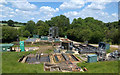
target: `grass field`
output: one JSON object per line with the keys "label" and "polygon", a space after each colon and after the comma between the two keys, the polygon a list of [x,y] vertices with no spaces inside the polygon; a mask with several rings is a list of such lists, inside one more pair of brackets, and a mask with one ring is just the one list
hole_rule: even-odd
{"label": "grass field", "polygon": [[84,63],[86,62],[76,64],[81,67],[85,66],[88,70],[86,73],[118,73],[118,67],[119,69],[118,65],[118,61],[106,61],[102,62],[90,63]]}
{"label": "grass field", "polygon": [[[36,51],[32,51],[34,52],[3,52],[2,55],[2,72],[5,73],[52,73],[50,72],[44,72],[43,67],[44,67],[43,64],[34,64],[20,63],[17,61],[24,55],[26,55],[30,53],[36,53]],[[83,73],[118,73],[118,61],[106,61],[104,62],[90,63],[78,63],[77,65],[81,67],[84,66],[88,69],[88,71]],[[60,73],[58,72],[51,72],[54,73]],[[74,73],[79,73],[77,72],[76,72]]]}
{"label": "grass field", "polygon": [[[12,28],[18,29],[22,26],[25,26],[22,24],[14,24],[14,27]],[[8,24],[6,23],[0,23],[0,26],[8,26]]]}
{"label": "grass field", "polygon": [[[3,53],[2,62],[2,72],[5,73],[38,73],[43,72],[43,64],[39,64],[37,65],[24,63],[23,65],[23,63],[19,63],[18,60],[24,55],[26,55],[32,52],[21,52],[17,53],[19,52],[5,52]],[[35,53],[35,51],[33,52],[31,53]]]}

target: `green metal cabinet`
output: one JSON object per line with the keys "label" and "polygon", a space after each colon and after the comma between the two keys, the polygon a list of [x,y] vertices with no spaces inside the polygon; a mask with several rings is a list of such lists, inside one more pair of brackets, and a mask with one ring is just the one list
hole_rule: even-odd
{"label": "green metal cabinet", "polygon": [[24,46],[24,41],[20,41],[20,46],[21,52],[24,51],[25,51]]}
{"label": "green metal cabinet", "polygon": [[88,60],[87,61],[88,63],[97,62],[97,55],[93,54],[94,55],[88,55]]}

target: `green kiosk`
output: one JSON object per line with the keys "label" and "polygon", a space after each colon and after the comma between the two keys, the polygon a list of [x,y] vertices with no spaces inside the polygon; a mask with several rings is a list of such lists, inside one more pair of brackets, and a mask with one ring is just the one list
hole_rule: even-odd
{"label": "green kiosk", "polygon": [[20,48],[21,52],[25,51],[24,46],[24,41],[20,41]]}

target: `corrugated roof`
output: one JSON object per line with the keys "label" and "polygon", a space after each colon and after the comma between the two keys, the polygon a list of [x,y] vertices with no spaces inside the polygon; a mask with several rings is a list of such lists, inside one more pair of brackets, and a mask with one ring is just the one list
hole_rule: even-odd
{"label": "corrugated roof", "polygon": [[0,44],[0,46],[13,46],[15,44]]}

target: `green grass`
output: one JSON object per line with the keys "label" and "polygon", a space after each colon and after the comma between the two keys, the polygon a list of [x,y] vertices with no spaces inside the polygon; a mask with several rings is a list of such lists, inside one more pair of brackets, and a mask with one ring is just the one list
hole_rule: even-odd
{"label": "green grass", "polygon": [[82,61],[85,61],[81,59],[78,55],[77,53],[75,56]]}
{"label": "green grass", "polygon": [[23,41],[29,38],[24,37],[19,37],[20,41]]}
{"label": "green grass", "polygon": [[118,73],[118,61],[105,61],[103,62],[89,63],[84,63],[86,62],[76,64],[81,67],[85,66],[88,70],[88,71],[84,73]]}
{"label": "green grass", "polygon": [[33,64],[21,63],[17,61],[24,55],[26,55],[30,53],[37,53],[34,51],[32,52],[3,52],[2,59],[2,73],[37,73],[44,72],[43,69],[43,64]]}
{"label": "green grass", "polygon": [[54,51],[50,49],[45,52],[46,53],[50,53]]}

